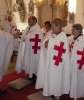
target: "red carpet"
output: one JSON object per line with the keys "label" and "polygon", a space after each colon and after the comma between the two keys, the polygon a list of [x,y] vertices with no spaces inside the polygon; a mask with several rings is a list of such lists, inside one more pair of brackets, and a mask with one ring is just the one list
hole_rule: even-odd
{"label": "red carpet", "polygon": [[5,88],[5,93],[2,95],[0,95],[0,100],[27,100],[27,98],[26,97],[32,93],[36,92],[35,88],[34,90],[34,85],[30,85],[23,89],[19,91],[14,90],[8,87],[8,82],[12,81],[13,80],[17,79],[21,77],[25,77],[26,76],[24,72],[23,72],[19,74],[16,73],[16,72],[12,72],[14,73],[9,74],[4,77],[2,82],[0,84],[0,91],[1,89],[4,90]]}
{"label": "red carpet", "polygon": [[[4,93],[0,95],[0,100],[27,100],[27,96],[33,93],[37,92],[38,91],[34,89],[34,85],[30,85],[19,91],[14,90],[8,87],[8,84],[9,82],[19,78],[23,78],[26,77],[25,73],[23,72],[19,74],[15,73],[17,72],[12,72],[14,73],[9,74],[5,76],[4,76],[3,80],[0,84],[0,90],[3,90],[1,91],[5,90],[5,92]],[[68,97],[64,96],[59,100],[74,100],[72,99],[71,99],[67,96]],[[80,100],[84,100],[84,98],[82,99],[78,99]]]}

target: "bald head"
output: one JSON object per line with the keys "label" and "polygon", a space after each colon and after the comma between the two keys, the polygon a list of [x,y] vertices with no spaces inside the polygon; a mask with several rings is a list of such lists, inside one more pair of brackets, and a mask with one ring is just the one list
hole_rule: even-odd
{"label": "bald head", "polygon": [[34,16],[30,16],[28,19],[28,23],[30,27],[36,24],[37,22],[37,18]]}

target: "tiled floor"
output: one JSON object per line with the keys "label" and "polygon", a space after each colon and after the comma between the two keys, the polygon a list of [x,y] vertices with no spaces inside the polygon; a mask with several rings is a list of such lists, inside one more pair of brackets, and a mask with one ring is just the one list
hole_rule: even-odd
{"label": "tiled floor", "polygon": [[[41,90],[40,92],[34,93],[31,95],[27,96],[27,99],[30,100],[57,100],[56,97],[48,97],[50,96],[46,97],[48,96],[43,96]],[[60,100],[73,100],[68,97],[66,97],[62,96],[64,97],[60,97]]]}
{"label": "tiled floor", "polygon": [[[54,97],[47,97],[43,96],[41,90],[40,92],[34,93],[28,96],[27,97],[28,100],[58,100]],[[68,96],[64,95],[62,96],[61,96],[59,100],[75,100],[68,97],[70,96]],[[82,99],[76,99],[79,100],[84,100],[84,98],[80,98]]]}
{"label": "tiled floor", "polygon": [[28,96],[27,99],[30,100],[52,100],[54,99],[50,97],[46,97],[42,95],[42,92],[36,92],[38,93],[33,93],[33,94]]}

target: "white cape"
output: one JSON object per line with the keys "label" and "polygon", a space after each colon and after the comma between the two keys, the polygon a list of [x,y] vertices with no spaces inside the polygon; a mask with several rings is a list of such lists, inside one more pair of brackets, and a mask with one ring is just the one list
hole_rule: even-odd
{"label": "white cape", "polygon": [[31,27],[29,31],[27,32],[29,32],[28,35],[25,36],[25,40],[23,44],[23,41],[20,45],[20,46],[17,59],[16,65],[16,69],[19,73],[22,69],[26,71],[25,72],[29,74],[30,77],[32,77],[32,74],[35,73],[36,75],[38,66],[39,58],[40,50],[39,48],[36,54],[34,54],[34,49],[33,51],[32,46],[34,46],[34,44],[35,43],[31,42],[30,41],[31,38],[35,38],[35,35],[38,34],[39,35],[39,39],[41,39],[41,43],[40,41],[38,44],[41,48],[42,37],[41,30],[38,24],[34,25],[36,26]]}
{"label": "white cape", "polygon": [[[81,64],[77,63],[78,60],[81,60],[82,56],[82,55],[78,54],[77,55],[77,51],[84,51],[84,40],[84,36],[80,36],[76,41],[73,46],[72,52],[71,55],[71,67],[72,65],[71,76],[72,74],[71,82],[70,97],[75,98],[77,98],[84,97],[84,58],[83,60],[83,64],[81,69],[79,69],[79,65]],[[83,53],[83,57],[84,57],[84,52]]]}
{"label": "white cape", "polygon": [[44,37],[41,49],[39,61],[37,75],[37,79],[35,88],[37,89],[42,88],[43,88],[43,86],[45,74],[44,75],[45,70],[46,60],[47,52],[47,48],[45,48],[45,42],[50,39],[48,38],[51,38],[52,36],[53,35],[51,30],[48,32],[47,32],[45,37]]}
{"label": "white cape", "polygon": [[10,63],[10,59],[12,55],[14,48],[14,39],[12,35],[9,35],[11,34],[6,32],[0,31],[0,77],[1,79],[6,72],[8,67],[9,61]]}
{"label": "white cape", "polygon": [[[45,73],[44,78],[44,83],[42,83],[43,87],[42,85],[43,89],[43,95],[48,96],[52,95],[57,96],[61,96],[63,94],[68,94],[70,89],[70,65],[69,52],[69,48],[66,35],[64,34],[66,33],[61,32],[63,33],[61,33],[55,37],[54,38],[50,38],[48,46],[47,56],[46,59],[47,57],[46,62],[45,68],[44,72],[45,70],[44,75]],[[58,62],[60,63],[57,65],[55,65],[55,61],[53,59],[54,56],[59,54],[58,53],[58,51],[57,53],[54,49],[55,44],[57,46],[59,46],[62,41],[64,44],[63,48],[65,49],[65,52],[62,56],[62,62]]]}
{"label": "white cape", "polygon": [[[26,39],[25,44],[25,48],[23,60],[24,65],[25,69],[24,67],[26,73],[28,73],[30,78],[31,77],[32,77],[33,72],[35,74],[37,74],[38,66],[40,54],[41,44],[41,42],[38,43],[38,46],[40,46],[40,49],[38,49],[36,54],[34,53],[34,49],[32,49],[32,46],[35,44],[32,42],[30,42],[30,39],[35,37],[36,34],[31,35],[30,33]],[[39,35],[39,38],[42,42],[42,35],[41,34],[37,34]],[[29,35],[30,35],[30,36],[29,37]]]}

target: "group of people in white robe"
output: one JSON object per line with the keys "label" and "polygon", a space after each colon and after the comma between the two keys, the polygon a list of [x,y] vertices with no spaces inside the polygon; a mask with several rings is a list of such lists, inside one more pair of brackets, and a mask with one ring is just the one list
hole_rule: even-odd
{"label": "group of people in white robe", "polygon": [[[22,36],[20,44],[18,51],[18,53],[16,65],[16,70],[19,74],[23,69],[29,76],[28,79],[33,81],[34,79],[36,89],[42,89],[43,91],[43,95],[46,96],[53,96],[57,97],[58,100],[60,96],[64,94],[70,94],[70,97],[75,99],[76,100],[77,98],[84,97],[84,55],[84,37],[82,33],[83,28],[81,24],[74,24],[72,27],[72,34],[73,34],[72,38],[69,44],[69,41],[65,33],[62,29],[63,27],[63,23],[61,19],[57,18],[52,21],[52,23],[51,23],[48,21],[47,20],[44,24],[45,30],[44,28],[43,35],[41,29],[37,22],[37,20],[35,16],[30,16],[28,20],[29,27],[26,30],[24,35]],[[1,74],[1,70],[0,72]]]}
{"label": "group of people in white robe", "polygon": [[[41,50],[41,51],[39,63],[38,73],[37,74],[36,89],[38,89],[42,88],[43,90],[43,94],[44,96],[48,96],[53,95],[57,97],[57,100],[63,94],[70,94],[70,97],[74,98],[76,100],[77,98],[84,97],[84,82],[83,84],[84,78],[84,72],[83,74],[84,68],[84,45],[83,40],[84,42],[84,37],[82,33],[83,28],[81,24],[74,24],[72,27],[72,32],[73,36],[71,36],[71,39],[68,39],[65,34],[62,30],[62,21],[60,19],[56,19],[52,21],[52,30],[54,34],[54,35],[51,33],[52,34],[50,38],[48,39],[47,52],[44,50],[45,48],[44,46]],[[46,42],[42,45],[46,46]]]}
{"label": "group of people in white robe", "polygon": [[[65,33],[62,29],[63,25],[62,20],[58,18],[53,20],[52,23],[52,24],[48,21],[47,21],[44,23],[45,29],[41,31],[41,30],[38,24],[37,23],[37,19],[33,16],[32,16],[28,19],[29,27],[30,28],[27,28],[26,34],[22,40],[17,59],[16,68],[16,69],[19,74],[22,70],[26,70],[24,71],[29,74],[29,80],[31,79],[32,81],[35,77],[33,76],[36,76],[36,83],[35,88],[38,89],[42,89],[43,91],[43,95],[46,96],[50,96],[54,95],[58,100],[60,96],[64,94],[70,94],[70,97],[75,99],[76,100],[77,98],[84,97],[84,86],[83,82],[84,78],[83,79],[84,73],[83,74],[84,68],[84,45],[83,40],[84,42],[84,37],[82,33],[83,28],[81,24],[74,24],[72,27],[72,34],[74,34],[70,37],[73,39],[68,39]],[[43,31],[43,35],[42,33]]]}

